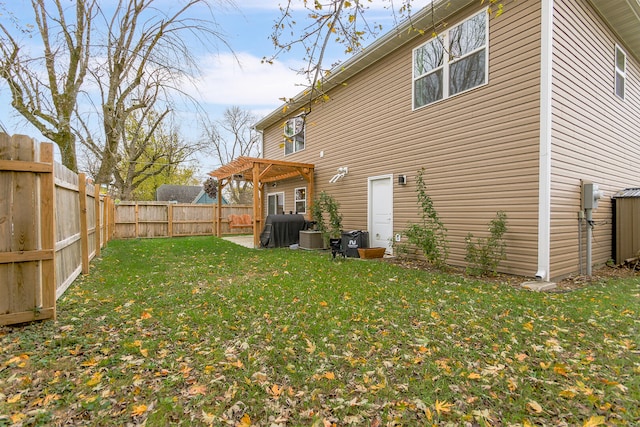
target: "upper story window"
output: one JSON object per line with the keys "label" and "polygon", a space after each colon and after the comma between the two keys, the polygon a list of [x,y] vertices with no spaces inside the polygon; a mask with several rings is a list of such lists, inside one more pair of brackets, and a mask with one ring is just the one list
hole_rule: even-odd
{"label": "upper story window", "polygon": [[304,116],[297,116],[286,121],[284,128],[284,143],[285,155],[291,154],[305,149],[305,135]]}
{"label": "upper story window", "polygon": [[413,50],[413,107],[416,109],[487,83],[488,69],[488,13],[483,10]]}
{"label": "upper story window", "polygon": [[615,50],[615,94],[620,98],[624,100],[625,96],[626,65],[626,54],[620,47],[616,45]]}

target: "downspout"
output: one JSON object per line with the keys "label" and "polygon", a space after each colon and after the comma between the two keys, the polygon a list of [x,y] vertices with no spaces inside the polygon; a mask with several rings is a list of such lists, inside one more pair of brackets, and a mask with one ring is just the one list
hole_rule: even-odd
{"label": "downspout", "polygon": [[538,281],[549,281],[550,273],[550,249],[551,193],[551,157],[552,135],[552,85],[553,53],[553,31],[554,21],[553,16],[554,0],[542,0],[541,45],[540,104],[540,131],[539,154],[539,181],[538,224],[538,264],[535,276]]}

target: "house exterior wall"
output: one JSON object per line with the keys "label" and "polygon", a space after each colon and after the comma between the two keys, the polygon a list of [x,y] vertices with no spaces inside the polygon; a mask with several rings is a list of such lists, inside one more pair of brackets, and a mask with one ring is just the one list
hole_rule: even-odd
{"label": "house exterior wall", "polygon": [[[530,0],[512,3],[502,16],[489,19],[489,84],[414,111],[412,107],[412,49],[428,41],[430,36],[419,37],[329,92],[331,101],[312,105],[306,120],[306,143],[304,151],[284,156],[281,122],[264,130],[264,157],[269,158],[315,163],[316,194],[325,190],[340,202],[344,229],[367,229],[367,203],[368,177],[393,174],[394,232],[401,232],[408,224],[419,220],[415,183],[417,171],[424,167],[427,191],[447,229],[450,248],[449,264],[465,266],[465,237],[470,231],[477,237],[486,236],[487,225],[500,209],[508,214],[508,230],[506,237],[508,259],[501,264],[501,271],[532,276],[536,272],[538,200],[540,45],[540,1]],[[481,2],[474,2],[470,7],[446,21],[451,26],[478,11]],[[292,210],[294,183],[279,183],[277,188],[291,188],[285,195],[285,210]],[[349,172],[343,179],[331,185],[329,181],[340,166],[348,166]],[[407,185],[399,186],[396,177],[407,174]]]}
{"label": "house exterior wall", "polygon": [[[623,101],[614,94],[614,64],[616,42],[624,48],[586,0],[564,0],[555,2],[554,19],[553,109],[552,123],[551,246],[552,277],[560,277],[577,272],[579,268],[579,236],[578,213],[581,208],[581,180],[588,180],[599,184],[605,195],[594,214],[595,225],[592,243],[592,256],[594,264],[602,264],[612,258],[612,213],[611,196],[621,189],[640,185],[640,70],[640,63],[627,52],[626,95]],[[586,234],[583,230],[583,270]]]}

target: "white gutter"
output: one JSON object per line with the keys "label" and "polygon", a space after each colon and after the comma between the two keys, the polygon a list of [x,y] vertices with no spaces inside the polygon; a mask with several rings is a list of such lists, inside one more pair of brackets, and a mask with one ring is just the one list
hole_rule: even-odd
{"label": "white gutter", "polygon": [[539,172],[538,232],[538,265],[535,278],[542,281],[549,281],[550,275],[550,249],[551,193],[551,164],[552,128],[552,91],[553,27],[554,19],[553,14],[554,0],[542,0],[541,47],[540,113]]}

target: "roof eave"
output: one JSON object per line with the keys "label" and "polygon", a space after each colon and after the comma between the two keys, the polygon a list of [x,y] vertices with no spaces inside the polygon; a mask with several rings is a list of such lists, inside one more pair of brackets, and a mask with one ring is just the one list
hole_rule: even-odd
{"label": "roof eave", "polygon": [[[332,70],[328,77],[323,82],[323,91],[327,92],[344,82],[351,77],[384,57],[398,48],[419,36],[418,31],[410,31],[412,27],[427,29],[433,28],[433,23],[440,22],[473,2],[475,0],[435,0],[433,7],[426,7],[388,33],[378,39],[363,51]],[[622,41],[631,55],[640,60],[640,27],[640,0],[589,0],[598,12]],[[288,103],[275,110],[255,124],[255,128],[261,131],[286,118],[293,112],[299,111],[308,101],[309,93],[308,89],[299,93]]]}
{"label": "roof eave", "polygon": [[640,61],[640,24],[640,0],[589,0],[594,7],[620,39],[628,50],[628,53]]}
{"label": "roof eave", "polygon": [[[433,7],[427,6],[392,30],[375,41],[361,52],[333,69],[323,81],[323,89],[325,93],[342,84],[348,79],[386,56],[403,45],[420,36],[419,31],[413,31],[412,28],[420,28],[430,31],[438,23],[444,20],[476,0],[435,0]],[[278,108],[256,123],[254,127],[259,131],[263,130],[284,119],[305,106],[309,101],[309,89],[299,93],[289,102]]]}

